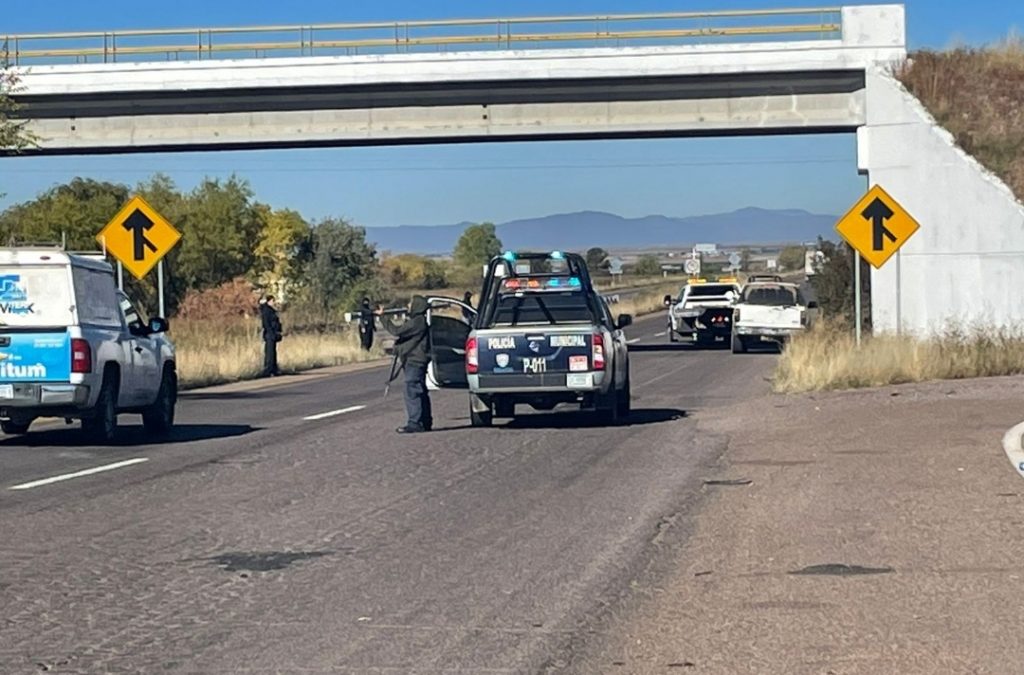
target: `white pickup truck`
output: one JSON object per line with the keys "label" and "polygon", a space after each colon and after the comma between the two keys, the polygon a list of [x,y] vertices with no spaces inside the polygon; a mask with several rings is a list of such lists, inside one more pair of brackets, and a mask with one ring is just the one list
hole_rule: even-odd
{"label": "white pickup truck", "polygon": [[7,434],[24,434],[37,417],[51,417],[82,420],[82,428],[92,440],[106,444],[116,436],[118,413],[141,413],[146,431],[165,434],[173,425],[177,391],[174,348],[165,335],[169,325],[165,319],[147,320],[116,287],[111,266],[100,257],[71,254],[52,248],[0,248],[0,429]]}
{"label": "white pickup truck", "polygon": [[793,336],[802,332],[812,325],[817,314],[817,302],[805,300],[797,284],[771,281],[748,283],[743,288],[742,294],[733,309],[732,336],[732,353],[745,353],[754,344],[767,341],[782,345]]}
{"label": "white pickup truck", "polygon": [[731,327],[733,315],[733,304],[740,294],[740,287],[734,281],[723,281],[708,283],[702,280],[692,280],[683,288],[677,301],[667,294],[663,300],[667,308],[668,320],[667,333],[669,342],[676,342],[681,339],[703,346],[713,345],[718,339],[728,340],[731,334]]}

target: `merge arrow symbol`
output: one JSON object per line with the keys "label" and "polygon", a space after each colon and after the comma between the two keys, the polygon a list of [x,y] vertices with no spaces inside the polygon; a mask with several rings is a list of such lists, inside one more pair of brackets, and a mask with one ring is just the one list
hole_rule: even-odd
{"label": "merge arrow symbol", "polygon": [[151,252],[156,253],[159,249],[146,236],[146,232],[153,227],[154,223],[142,211],[137,209],[124,221],[123,228],[133,234],[134,254],[133,256],[135,261],[141,261],[145,260],[145,250],[148,248]]}
{"label": "merge arrow symbol", "polygon": [[885,222],[895,215],[893,210],[880,198],[876,197],[874,201],[861,213],[862,217],[872,222],[873,232],[873,245],[872,247],[874,251],[884,251],[884,243],[883,239],[887,239],[893,243],[897,243],[897,237],[885,226]]}

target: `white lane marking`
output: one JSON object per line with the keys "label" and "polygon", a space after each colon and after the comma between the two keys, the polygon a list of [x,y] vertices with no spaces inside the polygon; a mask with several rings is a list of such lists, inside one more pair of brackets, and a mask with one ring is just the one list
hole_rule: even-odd
{"label": "white lane marking", "polygon": [[149,458],[143,457],[138,457],[71,473],[51,477],[12,486],[8,489],[15,490],[26,490],[68,480],[117,469],[149,461]]}
{"label": "white lane marking", "polygon": [[654,334],[654,337],[663,337],[667,335],[667,331],[664,331]]}
{"label": "white lane marking", "polygon": [[1024,445],[1022,445],[1022,437],[1024,437],[1024,421],[1006,432],[1003,439],[1003,447],[1005,452],[1011,463],[1021,476],[1024,477]]}
{"label": "white lane marking", "polygon": [[628,340],[626,342],[627,345],[631,345],[637,343],[641,341],[641,338],[636,338]]}
{"label": "white lane marking", "polygon": [[302,418],[306,421],[314,421],[328,418],[345,414],[362,410],[367,407],[364,405],[358,405],[336,410],[330,411],[309,416]]}

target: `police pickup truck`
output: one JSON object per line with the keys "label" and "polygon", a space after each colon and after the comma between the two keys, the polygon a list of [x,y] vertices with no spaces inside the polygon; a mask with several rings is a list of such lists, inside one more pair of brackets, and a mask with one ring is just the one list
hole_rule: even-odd
{"label": "police pickup truck", "polygon": [[112,267],[100,256],[74,255],[55,248],[0,248],[0,429],[7,434],[24,434],[37,417],[51,417],[82,420],[82,428],[92,440],[105,443],[115,438],[118,413],[140,413],[147,432],[166,433],[173,425],[177,391],[174,349],[165,334],[168,327],[166,319],[147,320],[115,286]]}
{"label": "police pickup truck", "polygon": [[[577,404],[583,409],[597,410],[602,418],[617,424],[629,415],[631,403],[628,351],[623,329],[632,323],[632,316],[624,314],[614,319],[606,301],[593,287],[584,259],[578,255],[555,252],[542,254],[509,252],[490,261],[476,310],[449,298],[430,298],[429,318],[432,358],[428,384],[438,388],[469,388],[472,426],[490,426],[494,417],[514,418],[517,405],[528,405],[537,410],[551,410],[560,404]],[[471,327],[462,318],[441,314],[445,307],[473,312]]]}
{"label": "police pickup truck", "polygon": [[730,337],[733,312],[732,308],[733,302],[740,296],[740,288],[735,279],[721,279],[717,282],[709,283],[703,279],[691,279],[682,289],[678,299],[673,299],[671,295],[665,295],[664,303],[667,308],[668,320],[667,334],[669,342],[676,342],[681,339],[703,346],[711,346],[718,340],[728,341]]}

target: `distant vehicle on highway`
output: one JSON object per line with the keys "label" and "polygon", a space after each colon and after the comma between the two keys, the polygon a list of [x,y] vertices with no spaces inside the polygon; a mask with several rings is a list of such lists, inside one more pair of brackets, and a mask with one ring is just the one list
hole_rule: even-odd
{"label": "distant vehicle on highway", "polygon": [[773,281],[760,281],[746,284],[734,308],[731,343],[733,353],[746,353],[752,345],[767,341],[783,345],[795,335],[801,333],[814,323],[818,306],[816,302],[805,300],[798,285]]}
{"label": "distant vehicle on highway", "polygon": [[740,295],[740,286],[735,280],[725,279],[710,283],[703,279],[694,279],[682,287],[678,299],[666,294],[664,302],[667,308],[667,333],[669,342],[676,342],[681,339],[702,346],[712,346],[717,340],[728,341],[731,335],[733,311],[732,305]]}
{"label": "distant vehicle on highway", "polygon": [[82,428],[92,440],[105,443],[115,438],[118,413],[140,413],[147,432],[166,433],[173,426],[177,391],[174,347],[165,335],[169,324],[164,318],[147,319],[116,286],[112,268],[102,257],[71,254],[55,248],[0,248],[0,430],[7,434],[24,434],[39,416],[82,420]]}
{"label": "distant vehicle on highway", "polygon": [[514,418],[517,405],[526,404],[538,410],[552,410],[559,404],[570,403],[595,411],[614,424],[630,415],[631,401],[628,349],[623,329],[632,323],[631,315],[613,316],[605,299],[594,288],[584,259],[580,255],[559,253],[507,253],[490,261],[473,326],[439,312],[443,307],[463,304],[449,298],[431,298],[430,323],[433,361],[429,373],[430,385],[442,388],[469,388],[472,426],[490,426],[494,417]]}

